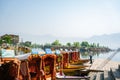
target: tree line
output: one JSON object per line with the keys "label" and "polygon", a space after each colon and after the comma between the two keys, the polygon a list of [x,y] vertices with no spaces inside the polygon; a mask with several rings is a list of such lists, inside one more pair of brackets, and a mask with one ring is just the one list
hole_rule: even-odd
{"label": "tree line", "polygon": [[72,42],[67,42],[66,44],[62,44],[59,40],[56,40],[51,43],[40,44],[42,45],[38,44],[35,43],[30,46],[32,47],[37,47],[35,48],[39,47],[38,48],[43,46],[48,47],[63,47],[61,46],[69,47],[82,48],[80,47],[91,48],[89,47],[95,48],[106,47],[104,46],[100,46],[99,43],[90,43],[86,41],[82,41],[80,44],[80,42],[76,42],[70,43]]}
{"label": "tree line", "polygon": [[[32,43],[28,41],[24,42],[18,44],[24,46],[26,46],[32,48],[41,48],[50,47],[48,48],[54,47],[52,48],[61,47],[72,47],[81,49],[85,50],[85,49],[89,50],[88,49],[92,50],[91,49],[103,48],[101,49],[105,48],[104,49],[109,47],[101,46],[100,47],[99,43],[90,43],[86,41],[78,42],[72,42],[74,43],[70,42],[65,43],[67,44],[63,44],[58,40],[56,40],[51,43],[39,44],[35,43],[31,44]],[[0,38],[0,45],[4,44],[2,43],[13,44],[12,39],[9,35],[7,35],[2,38]]]}

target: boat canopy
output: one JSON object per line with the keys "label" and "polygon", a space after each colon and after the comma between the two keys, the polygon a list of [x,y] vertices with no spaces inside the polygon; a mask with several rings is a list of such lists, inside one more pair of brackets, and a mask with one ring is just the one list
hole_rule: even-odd
{"label": "boat canopy", "polygon": [[60,50],[56,49],[55,52],[55,54],[60,54]]}
{"label": "boat canopy", "polygon": [[11,57],[11,58],[15,57],[15,53],[14,50],[8,49],[1,49],[1,54],[2,58],[7,57]]}
{"label": "boat canopy", "polygon": [[38,49],[33,48],[31,51],[31,54],[38,54]]}
{"label": "boat canopy", "polygon": [[46,48],[45,50],[46,54],[52,54],[52,50],[50,48]]}

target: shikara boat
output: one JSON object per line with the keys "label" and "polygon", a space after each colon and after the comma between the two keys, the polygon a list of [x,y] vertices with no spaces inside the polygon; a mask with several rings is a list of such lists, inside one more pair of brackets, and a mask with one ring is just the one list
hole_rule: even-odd
{"label": "shikara boat", "polygon": [[89,62],[89,59],[80,59],[80,52],[76,51],[73,51],[69,52],[69,58],[70,64],[74,65],[78,65],[83,64]]}
{"label": "shikara boat", "polygon": [[45,54],[47,55],[43,55],[42,58],[42,68],[45,74],[45,79],[56,80],[56,55],[54,54]]}
{"label": "shikara boat", "polygon": [[33,54],[29,56],[28,59],[28,66],[30,74],[31,80],[40,80],[41,78],[40,70],[42,69],[42,60],[40,55],[36,54]]}
{"label": "shikara boat", "polygon": [[14,58],[2,58],[1,62],[2,62],[1,66],[0,67],[0,80],[14,80],[19,79],[19,76],[20,72],[19,74],[20,67],[20,63],[18,59]]}
{"label": "shikara boat", "polygon": [[21,60],[20,69],[20,71],[19,80],[31,80],[31,77],[28,65],[28,61],[26,60]]}
{"label": "shikara boat", "polygon": [[81,65],[71,65],[69,61],[70,61],[70,59],[69,55],[70,57],[69,52],[64,52],[66,51],[63,52],[62,50],[63,60],[63,72],[71,72],[72,71],[85,69],[87,66]]}
{"label": "shikara boat", "polygon": [[60,73],[60,75],[63,75],[63,56],[59,50],[55,50],[56,60],[56,73]]}
{"label": "shikara boat", "polygon": [[15,55],[14,50],[12,50],[8,47],[4,48],[6,49],[1,49],[1,51],[2,55],[1,53],[0,64],[1,62],[0,67],[0,80],[14,80],[19,79],[20,69],[20,62],[16,57],[15,59]]}
{"label": "shikara boat", "polygon": [[[9,55],[6,56],[8,57],[3,57],[2,56],[1,61],[0,63],[3,64],[1,67],[0,65],[0,80],[2,79],[2,76],[4,76],[4,79],[2,80],[16,80],[14,79],[23,80],[47,80],[45,79],[55,80],[56,78],[56,72],[60,72],[62,76],[63,71],[64,72],[72,72],[78,70],[82,70],[86,68],[86,66],[82,65],[72,65],[72,63],[79,62],[80,58],[79,60],[79,54],[77,53],[70,53],[66,51],[61,51],[60,54],[54,54],[48,49],[47,48],[46,54],[42,53],[37,52],[39,51],[34,51],[30,53],[16,56],[12,55],[15,57],[9,57]],[[10,79],[5,78],[5,75],[2,75],[2,73],[1,68],[3,65],[8,65],[11,67],[5,68],[8,70],[12,72],[5,71],[9,73],[8,78],[12,78]],[[83,60],[83,62],[81,63],[87,62]],[[12,74],[15,73],[14,75]],[[5,74],[7,74],[6,72]]]}

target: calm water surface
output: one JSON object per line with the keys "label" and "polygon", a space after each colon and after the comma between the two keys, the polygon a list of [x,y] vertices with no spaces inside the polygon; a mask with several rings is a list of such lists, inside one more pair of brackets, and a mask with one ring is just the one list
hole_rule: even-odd
{"label": "calm water surface", "polygon": [[[114,51],[110,52],[100,53],[92,53],[93,59],[105,59],[112,55],[114,52]],[[112,59],[112,61],[115,61],[120,62],[120,52],[118,52]],[[87,52],[83,53],[80,54],[80,55],[82,59],[89,59],[89,53]]]}

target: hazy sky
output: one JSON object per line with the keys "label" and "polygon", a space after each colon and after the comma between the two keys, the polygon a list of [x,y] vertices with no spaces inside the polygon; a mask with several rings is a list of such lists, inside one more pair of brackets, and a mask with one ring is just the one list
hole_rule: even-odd
{"label": "hazy sky", "polygon": [[89,37],[95,35],[109,34],[116,33],[120,32],[120,0],[0,0],[0,34],[9,33],[20,33],[36,35],[44,35],[49,34],[54,36],[71,37]]}

